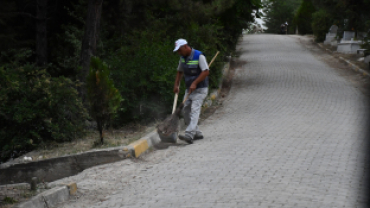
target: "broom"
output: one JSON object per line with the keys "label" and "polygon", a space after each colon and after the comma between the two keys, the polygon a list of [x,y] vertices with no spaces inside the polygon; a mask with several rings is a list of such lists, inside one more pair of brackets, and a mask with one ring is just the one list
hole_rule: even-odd
{"label": "broom", "polygon": [[[184,100],[176,110],[175,109],[177,101],[177,93],[175,96],[175,101],[174,103],[172,115],[167,117],[164,121],[157,126],[157,131],[160,137],[163,138],[169,137],[172,134],[176,132],[178,132],[179,121],[179,117],[182,109],[184,106],[184,104],[187,100],[190,94],[191,93],[188,93]],[[216,58],[219,53],[219,51],[218,51],[211,61],[208,67],[209,68]]]}

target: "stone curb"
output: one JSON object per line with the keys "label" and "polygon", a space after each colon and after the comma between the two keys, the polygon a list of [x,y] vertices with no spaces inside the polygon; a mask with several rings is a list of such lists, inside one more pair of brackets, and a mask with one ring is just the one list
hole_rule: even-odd
{"label": "stone curb", "polygon": [[65,185],[58,187],[53,188],[42,193],[32,198],[28,201],[22,203],[14,207],[17,208],[40,208],[47,207],[49,208],[54,207],[58,204],[66,201],[69,199],[70,195],[75,195],[77,191],[77,187],[76,183],[70,183],[72,184]]}
{"label": "stone curb", "polygon": [[[123,146],[89,151],[77,154],[26,163],[12,164],[0,167],[0,185],[3,185],[11,183],[21,183],[25,182],[30,183],[32,177],[36,177],[40,180],[46,182],[50,182],[69,176],[75,175],[88,168],[95,166],[119,161],[133,156],[137,158],[156,144],[161,142],[161,141],[155,129],[140,139],[132,143],[127,146]],[[230,62],[224,65],[223,74],[221,78],[219,88],[211,93],[206,99],[204,104],[204,108],[211,106],[214,100],[218,98],[219,92],[222,87],[222,81],[228,73]]]}
{"label": "stone curb", "polygon": [[75,175],[88,168],[98,165],[115,162],[131,157],[135,151],[129,146],[120,146],[122,147],[117,147],[90,151],[78,154],[65,156],[56,158],[52,158],[44,160],[26,163],[13,164],[0,168],[0,185],[12,183],[30,183],[33,177],[37,177],[40,181],[49,182],[74,175]]}
{"label": "stone curb", "polygon": [[157,130],[154,130],[148,134],[140,139],[128,145],[129,149],[133,150],[132,151],[133,156],[137,158],[138,157],[142,154],[146,152],[148,149],[152,147],[156,144],[160,143],[161,141],[157,133]]}
{"label": "stone curb", "polygon": [[[362,75],[366,76],[370,76],[370,74],[366,71],[362,69],[348,60],[340,56],[339,55],[339,59],[345,62],[351,66],[351,67],[354,71],[362,73]],[[324,48],[325,47],[321,45],[323,44],[318,43],[318,44],[321,48],[326,50],[327,51],[331,53],[332,53],[334,52],[328,49]]]}
{"label": "stone curb", "polygon": [[[77,174],[83,170],[98,165],[119,161],[133,156],[137,158],[155,145],[161,142],[158,134],[156,130],[154,130],[136,141],[126,146],[90,151],[79,154],[57,158],[53,158],[45,160],[19,164],[14,164],[0,168],[0,185],[5,184],[4,181],[10,182],[10,180],[1,176],[10,175],[15,175],[19,176],[23,171],[27,171],[26,177],[29,178],[37,176],[47,182],[53,181],[62,178],[71,176]],[[52,207],[56,206],[57,204],[68,200],[70,195],[74,195],[77,191],[77,184],[75,183],[65,185],[57,185],[53,188],[38,195],[27,201],[15,206],[17,208],[29,208]],[[223,80],[229,72],[230,62],[224,65],[223,74],[221,78],[219,88],[211,93],[206,99],[204,108],[211,106],[213,102],[217,98],[222,87]],[[68,173],[63,175],[59,175],[48,180],[38,175],[40,171],[45,171],[45,168],[53,167],[52,163],[59,162],[58,166],[64,169],[61,171],[51,171],[55,173]],[[77,167],[78,172],[71,173],[65,170],[68,165]],[[30,172],[28,168],[44,163],[47,162],[47,167],[41,165],[41,167],[37,168]],[[101,160],[92,164],[86,161],[92,161],[91,157],[99,158]],[[18,173],[11,173],[11,171],[7,172],[3,170],[12,170]],[[108,161],[103,159],[108,157]]]}
{"label": "stone curb", "polygon": [[352,63],[348,60],[342,57],[340,57],[338,58],[344,61],[351,66],[351,68],[357,72],[363,73],[361,74],[365,76],[370,76],[370,74],[356,65]]}

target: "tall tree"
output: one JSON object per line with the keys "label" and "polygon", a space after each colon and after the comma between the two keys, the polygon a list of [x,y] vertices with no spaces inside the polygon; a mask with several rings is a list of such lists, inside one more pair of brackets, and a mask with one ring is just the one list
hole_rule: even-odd
{"label": "tall tree", "polygon": [[302,0],[266,0],[264,1],[265,5],[264,11],[265,15],[265,19],[264,17],[265,22],[264,26],[268,28],[264,32],[271,33],[279,33],[280,29],[280,25],[286,22],[289,24],[288,29],[290,28],[290,31],[294,31],[295,28],[292,27],[292,21],[294,17],[295,12],[301,4]]}
{"label": "tall tree", "polygon": [[[82,41],[81,56],[81,60],[82,70],[80,74],[80,80],[85,83],[87,75],[89,74],[90,62],[91,57],[96,55],[96,50],[97,42],[99,39],[99,35],[101,15],[102,6],[103,0],[89,0],[88,4],[88,8],[86,20],[85,31],[84,36]],[[83,98],[85,98],[85,92],[84,88],[80,88],[80,92]]]}
{"label": "tall tree", "polygon": [[312,33],[312,29],[311,25],[312,21],[312,15],[315,11],[315,8],[311,0],[303,0],[302,4],[301,5],[295,15],[293,20],[294,26],[295,24],[298,28],[300,34],[305,34]]}
{"label": "tall tree", "polygon": [[47,8],[48,0],[37,0],[37,6],[36,4],[37,9],[37,13],[36,22],[37,22],[36,27],[36,47],[37,61],[37,65],[41,66],[45,66],[47,64],[48,60],[48,55],[47,57],[48,52],[47,43]]}
{"label": "tall tree", "polygon": [[91,59],[91,67],[89,73],[87,77],[87,97],[90,103],[90,114],[96,121],[97,125],[97,129],[99,132],[100,138],[100,142],[102,145],[104,140],[103,130],[105,125],[109,123],[111,115],[115,113],[120,105],[122,98],[118,90],[114,86],[114,82],[109,78],[110,72],[107,65],[98,58],[93,56]]}
{"label": "tall tree", "polygon": [[[333,25],[334,24],[338,23],[338,26],[343,28],[345,30],[364,31],[366,27],[366,22],[370,20],[369,5],[369,0],[360,0],[362,1],[354,0],[328,0],[324,1],[318,0],[312,0],[316,8],[325,10],[329,15],[333,21]],[[344,26],[344,19],[348,20],[347,24]]]}
{"label": "tall tree", "polygon": [[[19,32],[18,37],[20,33],[25,33],[29,29],[26,23],[21,26],[19,25],[20,19],[16,16],[22,16],[26,19],[28,19],[23,22],[33,23],[31,25],[35,22],[36,28],[36,43],[35,41],[36,49],[36,62],[38,66],[45,66],[48,61],[47,31],[48,7],[48,0],[37,0],[35,5],[35,1],[29,1],[15,2],[5,2],[5,5],[9,5],[11,9],[5,8],[4,9],[9,11],[1,11],[0,15],[4,17],[6,21],[11,22],[16,25],[11,25],[15,28],[21,28],[25,31]],[[21,42],[19,36],[17,39],[13,37],[14,38],[6,38],[15,43],[13,46],[10,46],[11,49],[14,49],[18,42]],[[21,3],[25,5],[23,6],[17,5]],[[30,10],[30,8],[36,8],[36,10]],[[24,39],[28,35],[22,35]],[[32,38],[34,40],[34,34]],[[9,44],[3,44],[8,46]],[[22,43],[18,45],[23,45]]]}

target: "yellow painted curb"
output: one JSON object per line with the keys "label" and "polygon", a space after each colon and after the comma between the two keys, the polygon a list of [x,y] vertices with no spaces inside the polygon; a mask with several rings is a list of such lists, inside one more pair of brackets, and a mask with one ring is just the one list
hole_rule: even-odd
{"label": "yellow painted curb", "polygon": [[71,183],[67,185],[67,186],[69,190],[69,194],[71,195],[75,195],[77,192],[77,184],[75,183]]}
{"label": "yellow painted curb", "polygon": [[147,150],[148,150],[149,146],[147,140],[143,139],[144,140],[139,140],[130,144],[129,146],[132,146],[134,150],[134,153],[136,158],[138,157]]}
{"label": "yellow painted curb", "polygon": [[211,95],[211,99],[213,102],[216,98],[216,95],[212,94],[214,95]]}

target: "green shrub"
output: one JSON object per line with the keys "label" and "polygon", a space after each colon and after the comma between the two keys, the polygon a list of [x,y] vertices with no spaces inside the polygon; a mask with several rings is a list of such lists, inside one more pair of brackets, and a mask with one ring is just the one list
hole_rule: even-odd
{"label": "green shrub", "polygon": [[[135,41],[129,44],[131,45],[123,46],[117,51],[112,52],[107,61],[110,67],[112,72],[111,76],[115,83],[115,85],[120,92],[124,100],[118,110],[118,115],[114,119],[115,127],[129,121],[150,120],[162,118],[171,112],[173,100],[173,88],[179,60],[178,54],[173,52],[175,38],[162,41],[155,32],[150,33],[142,32],[137,34],[135,38],[128,38]],[[205,45],[204,41],[196,40],[188,39],[190,46],[203,51],[206,55],[208,62],[217,53],[215,49],[210,50],[210,46],[216,47],[213,45]],[[211,67],[210,74],[210,88],[217,88],[222,70],[222,62],[217,62]],[[180,87],[180,101],[182,97],[185,89],[183,80]],[[220,54],[216,61],[220,61],[222,56]]]}
{"label": "green shrub", "polygon": [[330,18],[328,14],[324,9],[320,9],[320,10],[312,14],[312,27],[313,33],[315,37],[315,41],[318,42],[322,42],[324,41],[326,37],[326,33],[327,33],[330,27]]}
{"label": "green shrub", "polygon": [[103,129],[106,124],[110,122],[110,118],[116,111],[119,106],[122,99],[121,95],[115,87],[113,81],[109,78],[110,72],[107,65],[100,60],[100,59],[96,57],[92,57],[91,62],[89,74],[87,78],[87,95],[90,105],[90,115],[96,120],[97,124],[97,128],[100,134],[100,141],[103,145]]}
{"label": "green shrub", "polygon": [[[7,152],[17,150],[31,150],[41,143],[51,141],[59,142],[70,141],[76,137],[82,136],[83,132],[83,127],[86,117],[86,113],[75,89],[76,84],[69,79],[64,77],[53,78],[44,70],[38,68],[30,64],[26,64],[18,68],[4,67],[0,67],[0,143],[1,151]],[[7,153],[1,157],[8,157]]]}

